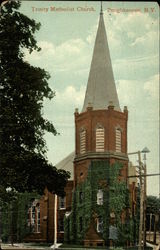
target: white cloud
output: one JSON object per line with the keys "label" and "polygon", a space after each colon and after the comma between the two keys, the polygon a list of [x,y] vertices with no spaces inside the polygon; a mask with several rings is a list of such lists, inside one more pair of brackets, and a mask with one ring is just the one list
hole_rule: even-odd
{"label": "white cloud", "polygon": [[89,46],[93,46],[95,40],[96,34],[98,28],[99,18],[98,18],[95,25],[93,26],[92,27],[89,31],[89,35],[87,36],[86,41],[91,45]]}
{"label": "white cloud", "polygon": [[127,15],[123,13],[119,14],[113,13],[112,16],[110,16],[106,13],[105,17],[105,21],[108,25],[107,26],[107,30],[112,30],[118,34],[122,32],[128,33],[132,32],[132,36],[134,34],[136,35],[141,34],[145,34],[146,32],[146,30],[158,30],[158,22],[153,19],[149,14],[140,12],[134,12],[136,13],[131,13],[127,14]]}
{"label": "white cloud", "polygon": [[118,14],[113,12],[111,16],[106,12],[105,16],[105,21],[108,37],[109,44],[111,49],[112,55],[115,58],[119,57],[120,58],[127,56],[132,55],[132,56],[138,52],[142,55],[154,53],[158,53],[159,41],[158,43],[159,31],[158,24],[157,20],[152,17],[147,13],[138,12],[126,14],[122,13]]}
{"label": "white cloud", "polygon": [[41,61],[43,57],[44,58],[47,58],[49,56],[53,56],[55,53],[55,47],[53,43],[52,42],[44,41],[39,41],[37,45],[41,48],[41,51],[40,52],[34,51],[30,54],[28,51],[29,50],[24,50],[25,52],[25,60],[30,61],[30,60],[36,62],[37,64],[37,61]]}
{"label": "white cloud", "polygon": [[134,80],[126,80],[122,79],[118,81],[117,91],[119,97],[120,103],[122,107],[126,105],[131,113],[132,114],[131,116],[133,121],[142,120],[142,116],[141,112],[143,112],[144,120],[151,121],[152,119],[153,123],[157,122],[159,109],[158,103],[159,99],[159,76],[157,75],[153,75],[155,76],[150,77],[146,80],[147,79],[141,79],[140,81]]}
{"label": "white cloud", "polygon": [[82,39],[72,39],[70,40],[69,40],[63,43],[56,47],[56,51],[57,55],[58,55],[65,57],[67,55],[71,55],[76,56],[74,55],[79,55],[81,52],[85,47],[86,46]]}
{"label": "white cloud", "polygon": [[137,97],[141,94],[140,89],[141,88],[137,88],[137,86],[141,87],[140,82],[136,80],[127,80],[122,79],[118,80],[118,83],[117,90],[120,102],[123,106],[129,106],[129,108],[134,108],[133,105],[135,105],[135,96],[137,100]]}
{"label": "white cloud", "polygon": [[154,50],[154,47],[157,47],[156,49],[158,50],[158,40],[159,36],[158,32],[157,32],[153,30],[154,31],[149,31],[145,34],[143,34],[143,35],[136,38],[130,45],[132,46],[136,46],[137,49],[137,46],[140,46],[140,48],[144,48],[145,45],[145,50],[149,49],[148,50],[149,54],[150,52],[150,48],[153,48]]}
{"label": "white cloud", "polygon": [[79,107],[83,104],[85,92],[85,87],[83,86],[81,86],[79,90],[76,90],[74,86],[72,85],[68,85],[70,86],[67,86],[63,92],[57,92],[56,94],[55,103],[57,103],[68,106],[69,105],[71,105],[75,107]]}
{"label": "white cloud", "polygon": [[114,59],[112,64],[113,66],[114,74],[116,79],[128,79],[141,80],[139,79],[150,77],[150,75],[157,74],[159,70],[158,64],[159,60],[159,56],[158,54],[156,55],[153,54],[149,55],[141,55],[133,56],[117,59],[116,60]]}
{"label": "white cloud", "polygon": [[38,44],[39,48],[40,46],[42,50],[40,51],[43,53],[54,55],[55,53],[55,47],[53,43],[46,41],[40,41]]}
{"label": "white cloud", "polygon": [[51,71],[53,70],[62,72],[76,69],[78,70],[86,68],[88,60],[89,60],[88,54],[90,54],[89,50],[88,43],[83,41],[83,40],[78,38],[76,39],[72,39],[68,40],[63,43],[56,45],[54,43],[46,41],[39,41],[37,46],[41,47],[41,51],[39,52],[34,51],[34,52],[30,54],[26,51],[25,52],[25,60],[26,60],[41,67],[45,67],[46,70]]}
{"label": "white cloud", "polygon": [[134,42],[131,43],[131,46],[134,46],[138,44],[144,44],[145,38],[144,36],[139,36],[141,37],[137,37],[134,41]]}
{"label": "white cloud", "polygon": [[82,86],[78,89],[75,88],[74,85],[70,85],[65,88],[65,89],[56,91],[56,95],[53,99],[52,102],[48,100],[45,100],[44,112],[44,116],[46,116],[49,120],[58,121],[58,125],[62,119],[62,121],[64,120],[66,122],[61,122],[61,126],[67,123],[67,126],[71,125],[73,122],[73,115],[76,107],[77,108],[78,108],[81,113],[82,106],[84,101],[85,89],[85,88],[86,87]]}
{"label": "white cloud", "polygon": [[[139,80],[141,81],[133,80],[124,80],[122,79],[118,80],[118,84],[117,88],[118,94],[124,100],[128,102],[129,102],[133,101],[130,99],[135,93],[137,95],[135,96],[140,96],[144,93],[146,97],[157,99],[159,95],[159,74],[155,74],[157,75],[152,76],[146,80]],[[139,92],[142,90],[144,92]],[[131,96],[131,97],[129,95],[130,92]],[[123,94],[126,93],[126,95]]]}
{"label": "white cloud", "polygon": [[151,97],[156,100],[158,101],[159,97],[159,76],[158,74],[153,76],[150,79],[144,83],[144,90],[147,94],[150,99]]}

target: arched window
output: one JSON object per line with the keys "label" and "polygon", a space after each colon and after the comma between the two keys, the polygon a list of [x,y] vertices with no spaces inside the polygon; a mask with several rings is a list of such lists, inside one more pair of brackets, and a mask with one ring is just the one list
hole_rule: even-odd
{"label": "arched window", "polygon": [[98,127],[97,125],[96,132],[96,152],[104,152],[104,137],[105,133],[104,126],[103,128],[100,124]]}
{"label": "arched window", "polygon": [[34,232],[39,233],[40,231],[40,205],[38,200],[36,199],[32,202],[31,206],[28,211],[28,225],[31,229],[33,233]]}
{"label": "arched window", "polygon": [[86,151],[86,130],[85,129],[81,129],[80,134],[80,154],[84,154]]}
{"label": "arched window", "polygon": [[97,204],[99,205],[103,205],[103,192],[100,188],[97,193]]}
{"label": "arched window", "polygon": [[115,147],[116,151],[117,152],[121,152],[121,138],[122,140],[121,136],[122,138],[122,133],[120,128],[116,128],[116,132],[115,141],[116,149]]}

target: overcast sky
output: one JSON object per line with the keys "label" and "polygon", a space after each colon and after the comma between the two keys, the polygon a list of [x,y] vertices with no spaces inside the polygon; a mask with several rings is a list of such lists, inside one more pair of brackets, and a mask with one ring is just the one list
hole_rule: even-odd
{"label": "overcast sky", "polygon": [[[41,52],[33,52],[30,56],[26,51],[26,60],[32,64],[43,68],[49,72],[51,76],[49,83],[50,87],[56,92],[56,97],[50,101],[44,102],[44,116],[53,122],[60,135],[55,137],[50,134],[46,134],[46,138],[48,149],[48,160],[54,164],[57,163],[74,150],[74,111],[77,106],[81,112],[83,104],[84,97],[90,66],[99,17],[100,7],[100,2],[82,1],[73,2],[69,1],[23,1],[20,9],[23,13],[41,23],[41,27],[40,31],[36,33],[36,38],[40,47],[43,48]],[[142,149],[147,146],[151,152],[147,156],[147,173],[159,173],[159,40],[159,19],[158,21],[159,12],[158,5],[153,2],[126,2],[103,2],[104,18],[112,62],[114,75],[121,108],[123,111],[123,106],[128,106],[129,113],[128,130],[128,152],[134,152]],[[155,177],[148,177],[147,188],[149,194],[158,195],[159,191],[159,176]],[[136,164],[137,156],[135,155],[130,159]],[[54,7],[59,9],[56,12]]]}

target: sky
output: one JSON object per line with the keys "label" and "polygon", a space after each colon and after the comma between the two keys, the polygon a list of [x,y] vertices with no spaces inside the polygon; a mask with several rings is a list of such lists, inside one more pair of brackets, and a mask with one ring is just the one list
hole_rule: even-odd
{"label": "sky", "polygon": [[[92,56],[94,43],[98,24],[100,8],[100,1],[42,1],[22,1],[20,12],[41,23],[41,28],[35,35],[37,41],[42,50],[31,54],[25,51],[25,60],[48,71],[51,77],[48,82],[50,87],[55,91],[56,95],[51,101],[45,100],[43,112],[45,117],[53,123],[60,135],[56,136],[47,133],[45,137],[48,149],[47,157],[49,161],[55,165],[74,150],[75,145],[74,114],[75,108],[82,109]],[[159,173],[159,25],[159,9],[156,2],[108,2],[103,2],[104,21],[106,29],[112,63],[113,71],[120,104],[122,111],[124,106],[128,107],[129,114],[128,125],[128,152],[136,152],[146,147],[151,151],[147,155],[147,174]],[[159,184],[159,176],[147,177],[147,195],[158,195],[160,191]],[[130,159],[133,163],[137,165],[137,155],[133,155]]]}

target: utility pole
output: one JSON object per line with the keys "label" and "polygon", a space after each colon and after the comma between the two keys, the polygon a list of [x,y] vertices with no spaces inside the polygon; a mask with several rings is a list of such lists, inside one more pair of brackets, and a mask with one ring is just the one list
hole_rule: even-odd
{"label": "utility pole", "polygon": [[142,166],[141,157],[141,153],[142,152],[138,151],[138,156],[139,166],[139,170],[140,186],[140,216],[139,231],[139,243],[138,250],[141,250],[142,239],[142,235],[143,221],[143,207],[144,195],[144,191],[142,179]]}
{"label": "utility pole", "polygon": [[146,246],[146,216],[147,200],[147,194],[146,196],[147,190],[147,183],[146,179],[147,175],[146,160],[146,153],[149,153],[150,152],[148,148],[146,147],[140,152],[144,153],[144,159],[143,157],[144,162],[143,166],[144,174],[144,203],[143,214],[144,218],[143,221],[144,225],[143,230],[143,250]]}
{"label": "utility pole", "polygon": [[[142,230],[143,232],[143,250],[146,244],[146,178],[147,174],[146,167],[146,153],[148,153],[150,152],[148,148],[146,147],[141,151],[136,152],[128,153],[128,155],[138,154],[138,158],[139,166],[138,165],[139,170],[140,188],[140,214],[139,231],[139,245],[138,250],[141,250],[142,248]],[[144,165],[141,161],[141,153],[144,153]],[[142,172],[143,169],[143,174]]]}
{"label": "utility pole", "polygon": [[144,208],[143,217],[144,215],[143,224],[144,224],[143,229],[143,250],[146,246],[146,206],[147,208],[146,200],[147,196],[146,198],[146,163],[144,163]]}
{"label": "utility pole", "polygon": [[139,165],[138,166],[139,172],[140,188],[140,214],[139,229],[139,239],[138,250],[142,250],[141,246],[142,244],[142,237],[143,221],[143,211],[144,205],[143,207],[144,195],[144,191],[142,179],[142,171],[143,165],[141,161],[141,151],[136,152],[128,153],[128,155],[132,155],[137,154],[138,156],[138,161]]}

